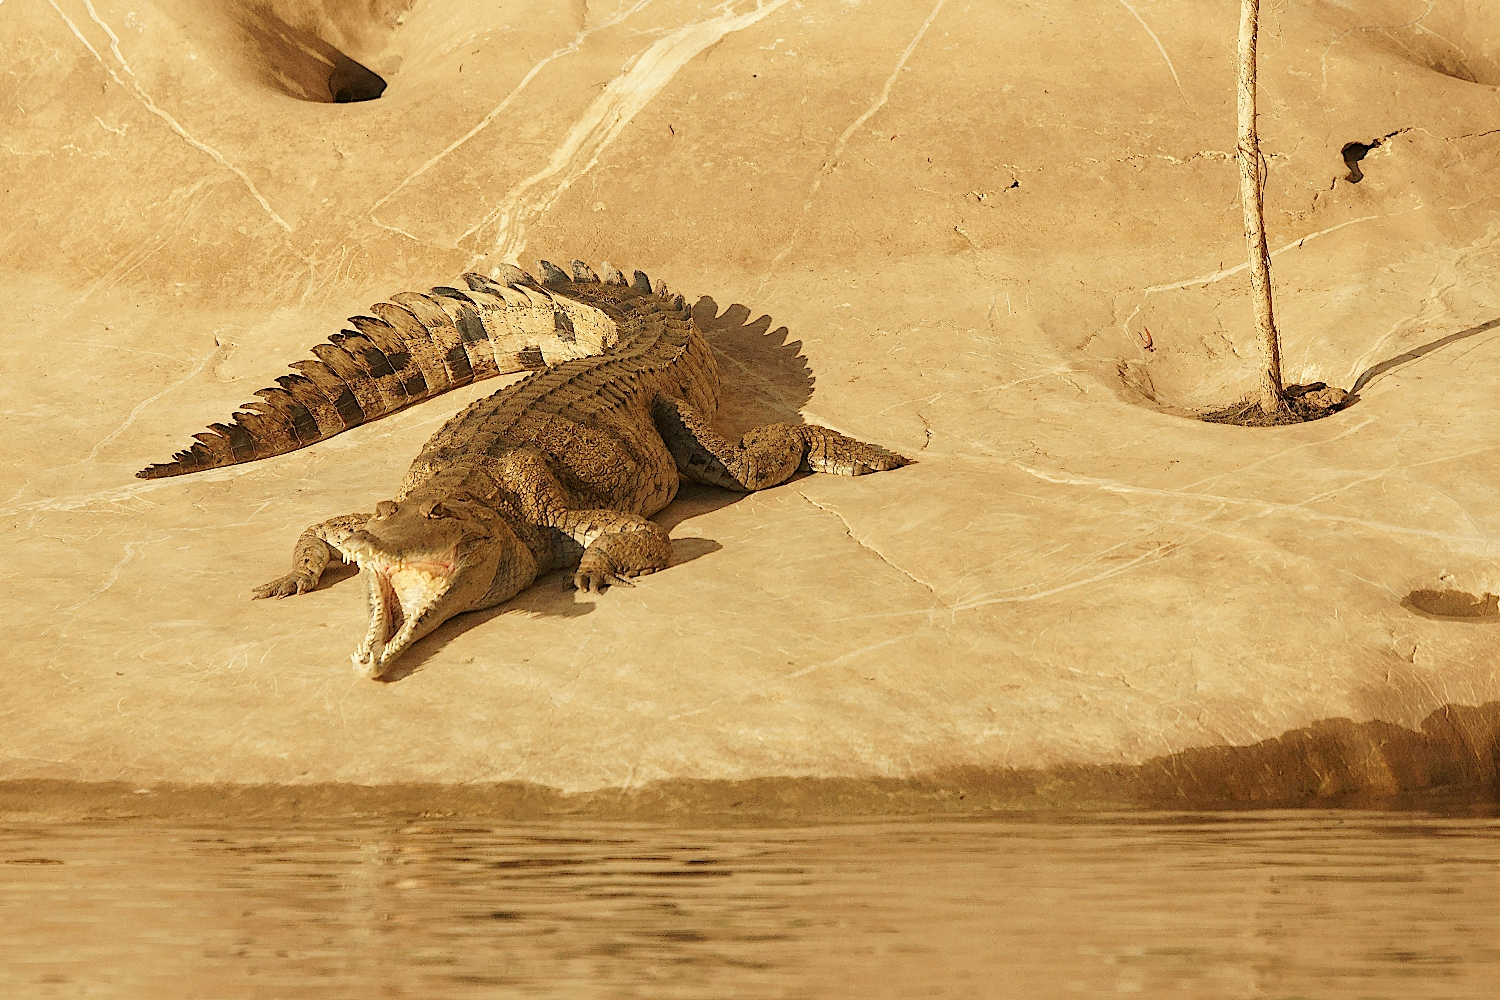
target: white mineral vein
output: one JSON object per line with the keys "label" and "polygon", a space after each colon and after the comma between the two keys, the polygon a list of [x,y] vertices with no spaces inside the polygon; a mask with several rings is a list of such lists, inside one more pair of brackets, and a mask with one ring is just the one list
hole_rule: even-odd
{"label": "white mineral vein", "polygon": [[1187,97],[1174,66],[1164,46],[1156,34],[1145,20],[1133,6],[1126,0],[1119,0],[1120,4],[1131,14],[1151,38],[1166,63],[1178,90],[1186,101]]}
{"label": "white mineral vein", "polygon": [[927,18],[918,29],[901,55],[874,102],[842,132],[815,178],[804,211],[810,206],[812,197],[820,187],[824,176],[836,169],[845,147],[855,132],[886,105],[896,81],[928,29],[939,14],[946,0],[938,0]]}
{"label": "white mineral vein", "polygon": [[101,450],[115,440],[134,423],[140,413],[153,403],[182,386],[196,377],[219,352],[215,351],[207,354],[187,375],[136,405],[121,424],[94,445],[85,457],[85,461],[93,460]]}
{"label": "white mineral vein", "polygon": [[144,240],[123,256],[91,283],[73,304],[80,305],[97,291],[108,280],[107,292],[172,242],[164,235],[170,226],[170,236],[176,236],[194,208],[193,199],[212,182],[215,186],[226,181],[216,177],[202,177],[185,189],[175,189],[165,204],[182,210],[168,213],[166,218],[149,240]]}
{"label": "white mineral vein", "polygon": [[397,227],[379,222],[375,217],[375,211],[386,204],[408,185],[479,134],[510,106],[515,99],[547,65],[560,58],[578,52],[583,42],[592,34],[620,23],[649,5],[653,0],[638,0],[633,5],[621,8],[607,18],[591,26],[587,26],[567,44],[538,60],[509,93],[471,129],[425,162],[367,209],[366,213],[375,225],[397,232],[419,242],[419,238]]}
{"label": "white mineral vein", "polygon": [[490,250],[476,255],[469,265],[472,269],[481,259],[515,263],[527,245],[526,232],[528,224],[545,213],[565,191],[597,164],[600,156],[638,113],[663,90],[687,63],[728,34],[755,24],[784,5],[788,0],[756,0],[755,9],[737,14],[729,3],[722,6],[720,15],[676,28],[636,56],[590,105],[543,168],[514,186],[494,209],[459,237],[459,243],[490,225],[498,225]]}
{"label": "white mineral vein", "polygon": [[110,39],[110,50],[121,68],[130,78],[130,84],[126,83],[83,34],[75,23],[54,0],[47,0],[78,39],[115,81],[121,86],[131,90],[148,111],[162,120],[177,134],[191,145],[210,156],[221,166],[235,174],[274,222],[287,232],[291,232],[291,226],[274,211],[269,202],[258,190],[245,172],[225,158],[221,153],[194,137],[170,114],[158,106],[143,88],[121,53],[118,36],[98,15],[90,0],[82,0],[91,19],[103,29]]}
{"label": "white mineral vein", "polygon": [[[809,210],[825,176],[835,170],[845,147],[856,131],[886,105],[896,81],[928,29],[947,0],[939,0],[901,54],[881,90],[869,107],[849,125],[836,141],[829,154],[815,176],[803,206],[804,213]],[[793,229],[784,246],[772,260],[761,280],[756,292],[757,296],[762,293],[772,274],[793,250],[801,225]]]}
{"label": "white mineral vein", "polygon": [[[1202,493],[1189,493],[1178,490],[1137,486],[1103,478],[1064,474],[1031,467],[1018,462],[1010,462],[1015,468],[1042,481],[1057,485],[1088,487],[1104,492],[1131,495],[1152,496],[1167,499],[1206,501],[1228,505],[1244,505],[1256,508],[1266,514],[1285,513],[1329,523],[1357,526],[1384,533],[1420,537],[1440,541],[1481,554],[1490,554],[1500,540],[1489,534],[1462,535],[1356,517],[1335,515],[1309,509],[1306,505],[1312,498],[1296,503],[1275,502],[1254,498]],[[1454,455],[1432,460],[1427,463],[1452,460],[1460,456]],[[1479,448],[1465,453],[1470,454],[1494,448]]]}
{"label": "white mineral vein", "polygon": [[783,679],[788,680],[799,678],[825,667],[841,665],[866,654],[914,638],[910,632],[852,650],[834,659],[810,665],[784,675]]}
{"label": "white mineral vein", "polygon": [[[1171,283],[1152,286],[1143,289],[1141,299],[1132,312],[1120,325],[1127,336],[1131,336],[1130,323],[1141,311],[1147,298],[1156,293],[1179,290],[1198,285],[1209,285],[1247,270],[1250,265],[1246,262],[1227,269],[1221,269],[1205,274]],[[1307,234],[1272,251],[1271,256],[1276,257],[1290,250],[1301,247],[1308,242],[1356,224],[1388,217],[1372,215],[1349,220],[1319,231]]]}
{"label": "white mineral vein", "polygon": [[1320,59],[1321,75],[1321,86],[1320,93],[1326,93],[1328,85],[1328,57],[1333,48],[1347,36],[1356,32],[1375,31],[1386,31],[1408,27],[1417,27],[1436,8],[1437,0],[1429,0],[1426,8],[1421,15],[1409,21],[1398,24],[1385,24],[1357,26],[1344,30],[1332,38],[1324,50]]}
{"label": "white mineral vein", "polygon": [[1370,416],[1358,423],[1326,438],[1302,442],[1224,471],[1195,481],[1180,488],[1184,492],[1192,491],[1197,487],[1212,485],[1226,477],[1237,475],[1266,464],[1280,461],[1290,454],[1302,449],[1316,447],[1336,442],[1352,435],[1378,421],[1378,417]]}

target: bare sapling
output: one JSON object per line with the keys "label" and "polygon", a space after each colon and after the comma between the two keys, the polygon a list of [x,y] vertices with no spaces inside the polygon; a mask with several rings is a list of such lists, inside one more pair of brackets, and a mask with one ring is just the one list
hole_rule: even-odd
{"label": "bare sapling", "polygon": [[1274,318],[1270,272],[1270,259],[1264,223],[1264,164],[1260,154],[1256,117],[1257,90],[1256,75],[1259,0],[1242,0],[1238,55],[1238,150],[1241,196],[1257,330],[1257,342],[1262,364],[1259,382],[1259,404],[1265,414],[1272,415],[1286,409],[1281,368],[1279,337]]}

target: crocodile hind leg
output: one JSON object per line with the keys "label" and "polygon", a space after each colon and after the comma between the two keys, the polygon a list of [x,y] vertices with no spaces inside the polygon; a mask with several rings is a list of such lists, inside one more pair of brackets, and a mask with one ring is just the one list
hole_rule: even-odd
{"label": "crocodile hind leg", "polygon": [[680,471],[691,480],[742,492],[750,492],[778,485],[800,470],[852,476],[898,468],[909,463],[907,458],[876,445],[862,442],[827,428],[812,425],[772,424],[754,428],[745,434],[736,446],[719,435],[698,411],[684,401],[663,396],[653,403],[653,419]]}
{"label": "crocodile hind leg", "polygon": [[293,552],[293,572],[254,589],[253,597],[257,599],[273,597],[279,598],[301,594],[313,590],[331,558],[339,554],[333,544],[365,526],[372,518],[372,514],[350,514],[324,521],[305,530],[299,537]]}

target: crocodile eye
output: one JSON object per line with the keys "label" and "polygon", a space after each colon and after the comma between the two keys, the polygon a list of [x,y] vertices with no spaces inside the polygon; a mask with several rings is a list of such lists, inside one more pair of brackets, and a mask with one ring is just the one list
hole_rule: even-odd
{"label": "crocodile eye", "polygon": [[439,501],[434,500],[423,505],[422,510],[423,516],[432,519],[452,518],[457,516],[452,511],[447,508]]}
{"label": "crocodile eye", "polygon": [[379,519],[387,519],[395,514],[398,509],[398,504],[392,501],[381,501],[376,505],[375,512],[375,517]]}

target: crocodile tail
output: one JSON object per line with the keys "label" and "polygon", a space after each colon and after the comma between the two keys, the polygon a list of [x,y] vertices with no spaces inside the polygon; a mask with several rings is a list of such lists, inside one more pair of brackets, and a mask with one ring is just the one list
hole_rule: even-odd
{"label": "crocodile tail", "polygon": [[[489,277],[471,272],[463,276],[466,288],[437,287],[426,293],[402,293],[371,307],[371,314],[351,317],[350,327],[311,349],[315,359],[293,363],[295,373],[279,377],[226,422],[213,424],[168,462],[152,465],[135,474],[142,479],[163,478],[279,456],[471,383],[496,376],[542,369],[565,360],[602,353],[619,339],[614,324],[601,310],[554,293],[519,268],[506,265]],[[606,263],[601,267],[606,283],[628,285],[622,273]],[[581,280],[601,281],[584,263],[573,262]],[[544,277],[560,270],[543,262]],[[650,281],[638,271],[634,288]]]}

